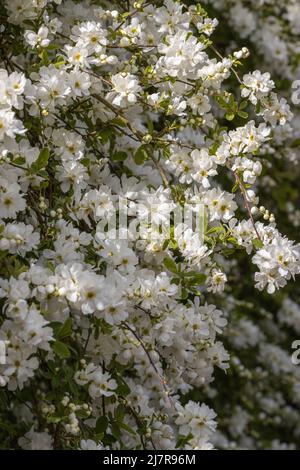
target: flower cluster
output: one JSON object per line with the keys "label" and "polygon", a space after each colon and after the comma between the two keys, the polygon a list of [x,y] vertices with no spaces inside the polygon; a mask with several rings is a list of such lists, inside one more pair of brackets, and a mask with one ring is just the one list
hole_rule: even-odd
{"label": "flower cluster", "polygon": [[[225,292],[230,290],[232,273],[237,272],[241,251],[258,269],[248,282],[272,295],[300,272],[300,246],[279,231],[274,214],[259,204],[259,183],[261,172],[270,171],[271,162],[262,157],[271,153],[291,135],[292,112],[285,98],[278,97],[270,73],[256,70],[240,75],[239,70],[250,53],[245,47],[222,55],[214,46],[213,35],[219,24],[198,5],[173,0],[126,2],[55,0],[5,0],[0,7],[4,48],[0,58],[0,290],[1,305],[0,338],[6,345],[6,362],[0,365],[0,384],[10,405],[0,414],[0,421],[16,423],[0,442],[9,448],[18,436],[18,446],[27,449],[176,449],[210,449],[219,446],[214,402],[208,403],[216,369],[223,375],[229,367],[229,349],[245,345],[240,335],[224,346],[221,335],[232,328]],[[278,364],[270,362],[272,373],[290,371],[286,356],[276,344],[264,344],[259,351],[259,358],[278,356]],[[255,347],[262,333],[246,319],[240,326],[247,346]],[[246,410],[236,409],[229,426],[244,428],[249,420]],[[189,214],[195,226],[176,219],[175,212],[187,206],[196,208]],[[250,11],[244,35],[254,30],[255,17]],[[233,25],[243,12],[235,11]],[[125,210],[127,226],[120,224]],[[237,300],[232,296],[233,311]],[[203,211],[197,220],[198,207]]]}
{"label": "flower cluster", "polygon": [[[242,277],[239,269],[247,262],[243,259],[232,265],[232,279],[237,279],[239,286],[232,305],[228,305],[228,297],[224,298],[223,308],[230,318],[224,340],[232,358],[231,365],[232,379],[217,381],[215,390],[209,390],[208,396],[217,396],[220,404],[226,402],[229,406],[213,407],[217,413],[220,432],[215,443],[218,448],[267,449],[299,449],[298,405],[299,401],[299,367],[292,362],[299,336],[299,289],[297,285],[287,286],[271,296],[256,298],[249,286],[249,276],[244,268]],[[299,47],[300,7],[296,0],[281,1],[205,0],[206,6],[211,5],[210,13],[217,15],[220,25],[230,23],[231,28],[216,30],[216,40],[225,47],[219,51],[227,54],[236,49],[236,44],[243,45],[246,40],[251,52],[251,70],[247,67],[246,74],[240,76],[242,83],[242,95],[251,100],[268,125],[273,128],[272,138],[258,153],[269,170],[256,179],[255,185],[261,199],[268,207],[260,206],[252,208],[253,217],[261,217],[284,228],[285,233],[292,238],[298,237],[299,223],[299,108],[297,98],[293,94],[300,76]],[[297,257],[297,247],[274,236],[274,228],[265,232],[260,222],[256,222],[256,228],[264,242],[264,246],[257,242],[258,251],[253,260],[260,270],[255,276],[258,287],[273,292],[277,283],[284,286],[287,272],[292,276],[297,272],[297,266],[293,262]],[[248,253],[252,252],[253,225],[244,221],[234,227],[235,235]],[[238,59],[247,57],[248,52],[241,49]],[[281,98],[273,95],[275,87],[280,89]],[[289,107],[288,101],[295,104],[294,108]],[[253,72],[253,64],[259,70]]]}

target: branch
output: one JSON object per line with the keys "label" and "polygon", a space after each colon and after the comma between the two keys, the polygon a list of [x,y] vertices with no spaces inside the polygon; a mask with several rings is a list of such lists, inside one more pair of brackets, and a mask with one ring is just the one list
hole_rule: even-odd
{"label": "branch", "polygon": [[[108,101],[99,94],[93,94],[92,96],[103,104],[115,114],[116,116],[121,117],[128,128],[137,139],[142,143],[145,135],[141,132],[133,127],[129,120],[125,117],[123,113],[117,109]],[[163,182],[164,187],[169,187],[169,183],[166,175],[162,167],[155,157],[154,157],[151,152],[148,154],[150,158],[156,167],[159,172]],[[119,131],[124,133],[123,129],[118,128]],[[128,136],[127,132],[124,134]]]}
{"label": "branch", "polygon": [[172,406],[175,408],[175,406],[171,397],[170,392],[168,388],[166,380],[160,373],[152,359],[150,354],[142,340],[139,336],[127,323],[123,322],[124,327],[127,329],[131,332],[138,341],[146,354],[150,363],[158,376],[163,387],[165,393]]}
{"label": "branch", "polygon": [[257,229],[255,223],[251,210],[247,196],[247,193],[241,180],[237,172],[232,170],[235,177],[236,182],[238,185],[242,194],[244,200],[244,204],[249,216],[256,234],[258,239],[261,241],[262,241]]}

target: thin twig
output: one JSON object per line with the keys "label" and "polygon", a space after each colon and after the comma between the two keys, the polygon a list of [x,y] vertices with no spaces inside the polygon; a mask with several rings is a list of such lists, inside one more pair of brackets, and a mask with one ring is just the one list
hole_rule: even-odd
{"label": "thin twig", "polygon": [[[117,109],[108,101],[99,94],[93,94],[92,96],[103,104],[115,114],[116,116],[121,117],[128,128],[137,139],[143,143],[143,140],[145,136],[143,133],[133,127],[129,120]],[[166,175],[162,167],[158,161],[153,155],[152,152],[149,152],[148,155],[156,167],[160,174],[164,187],[169,187],[169,183]],[[118,128],[119,131],[124,133],[123,129]],[[127,135],[129,134],[124,134]]]}
{"label": "thin twig", "polygon": [[167,385],[166,379],[162,376],[151,357],[151,356],[145,345],[142,340],[139,336],[135,331],[135,330],[130,327],[127,323],[123,322],[124,327],[127,329],[131,332],[138,341],[146,354],[151,365],[155,371],[158,376],[163,387],[165,393],[168,399],[174,408],[175,408],[175,406],[171,397],[170,392]]}
{"label": "thin twig", "polygon": [[257,237],[260,241],[262,241],[257,229],[251,210],[248,199],[246,190],[237,172],[232,170],[235,177],[236,182],[238,185],[242,194],[244,200],[244,204],[246,209],[248,213],[254,229],[256,233]]}
{"label": "thin twig", "polygon": [[[222,60],[224,60],[225,59],[213,45],[209,45],[210,49]],[[236,77],[239,83],[242,85],[243,83],[239,75],[232,66],[230,68]]]}

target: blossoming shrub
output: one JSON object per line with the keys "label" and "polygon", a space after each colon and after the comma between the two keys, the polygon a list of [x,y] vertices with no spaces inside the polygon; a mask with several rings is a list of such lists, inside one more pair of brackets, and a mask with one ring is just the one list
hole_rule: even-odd
{"label": "blossoming shrub", "polygon": [[[299,271],[300,248],[287,222],[285,200],[296,172],[282,169],[292,161],[293,114],[285,97],[277,95],[275,79],[264,65],[258,69],[246,45],[218,44],[218,36],[229,27],[206,13],[198,2],[150,1],[116,1],[6,0],[0,6],[1,29],[0,134],[0,217],[1,295],[0,339],[7,349],[0,366],[0,440],[2,448],[53,449],[209,449],[213,447],[256,447],[255,437],[263,432],[258,425],[267,418],[256,412],[255,399],[268,415],[290,399],[293,403],[282,414],[296,416],[296,392],[289,398],[278,390],[278,401],[270,395],[278,374],[282,374],[283,390],[296,384],[296,374],[287,352],[280,348],[288,345],[289,337],[283,328],[299,325],[299,306],[284,294],[293,288],[291,281]],[[196,229],[177,221],[173,212],[188,205],[203,211]],[[126,203],[128,227],[120,224],[124,199]],[[276,205],[285,221],[281,234]],[[218,410],[221,433],[216,433]],[[245,432],[252,418],[256,426]],[[277,320],[272,318],[273,309],[278,307]],[[277,179],[284,184],[274,190]],[[261,439],[258,446],[270,445]],[[211,385],[216,375],[216,388]],[[255,372],[250,372],[254,360]]]}
{"label": "blossoming shrub", "polygon": [[[215,445],[220,448],[264,448],[278,449],[299,448],[299,373],[298,358],[299,322],[300,316],[298,284],[290,284],[272,296],[265,295],[256,297],[244,268],[241,279],[241,262],[244,267],[247,260],[241,260],[233,278],[239,280],[239,287],[230,301],[224,295],[223,309],[230,319],[224,341],[231,355],[231,369],[226,378],[216,377],[216,390],[209,390],[214,408],[218,415],[218,427],[220,431],[215,437]],[[240,43],[248,46],[252,52],[245,65],[248,72],[252,68],[270,72],[280,94],[294,104],[292,108],[294,116],[288,125],[278,128],[267,148],[261,148],[261,157],[266,164],[261,178],[256,181],[261,201],[267,205],[269,210],[275,212],[277,225],[292,239],[299,237],[299,139],[299,114],[300,66],[298,53],[299,47],[299,29],[300,11],[298,2],[291,0],[286,2],[253,0],[249,2],[232,0],[210,1],[204,3],[212,16],[216,15],[221,25],[230,23],[231,28],[218,27],[214,35],[216,47],[224,54]]]}

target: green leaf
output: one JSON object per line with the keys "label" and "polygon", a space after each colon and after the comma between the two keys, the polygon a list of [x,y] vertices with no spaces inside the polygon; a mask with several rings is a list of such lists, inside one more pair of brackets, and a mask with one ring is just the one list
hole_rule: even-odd
{"label": "green leaf", "polygon": [[223,226],[215,226],[217,227],[213,227],[206,232],[206,235],[210,235],[214,233],[224,232],[224,230],[225,230]]}
{"label": "green leaf", "polygon": [[222,250],[222,254],[226,257],[232,256],[232,255],[236,253],[236,248],[234,249],[228,249],[226,248]]}
{"label": "green leaf", "polygon": [[39,169],[38,175],[42,177],[43,178],[48,178],[48,174],[46,170],[44,169],[40,170]]}
{"label": "green leaf", "polygon": [[247,119],[248,117],[248,113],[244,111],[240,111],[242,110],[238,111],[238,113],[237,113],[239,117],[244,118],[242,119]]}
{"label": "green leaf", "polygon": [[103,433],[105,432],[107,428],[109,423],[107,418],[106,416],[102,416],[98,418],[96,424],[95,431],[98,435],[98,433]]}
{"label": "green leaf", "polygon": [[177,249],[178,247],[178,243],[175,239],[171,239],[169,242],[169,247],[172,249]]}
{"label": "green leaf", "polygon": [[224,109],[228,109],[229,107],[229,105],[227,101],[221,96],[217,96],[216,99],[217,103]]}
{"label": "green leaf", "polygon": [[1,407],[3,407],[2,409],[8,408],[9,404],[8,398],[5,392],[3,391],[5,390],[0,390],[0,403]]}
{"label": "green leaf", "polygon": [[186,273],[185,276],[185,282],[187,286],[195,286],[200,285],[204,283],[207,277],[206,275],[201,273],[196,273],[192,272],[190,273]]}
{"label": "green leaf", "polygon": [[52,272],[53,274],[55,271],[55,267],[53,263],[49,260],[47,260],[46,265]]}
{"label": "green leaf", "polygon": [[62,421],[63,419],[63,417],[54,416],[50,416],[46,418],[46,420],[49,424],[50,423],[56,424]]}
{"label": "green leaf", "polygon": [[257,239],[253,239],[252,242],[253,246],[257,249],[261,249],[263,247],[263,243],[260,239],[256,238]]}
{"label": "green leaf", "polygon": [[228,121],[232,121],[234,119],[235,115],[234,113],[227,113],[225,116],[225,117]]}
{"label": "green leaf", "polygon": [[117,118],[116,118],[111,121],[110,121],[112,125],[117,125],[121,127],[126,127],[127,123],[126,124],[126,119],[122,118],[123,117],[119,117]]}
{"label": "green leaf", "polygon": [[181,297],[184,301],[185,300],[188,298],[189,293],[186,289],[182,288],[181,293]]}
{"label": "green leaf", "polygon": [[88,167],[90,163],[90,159],[88,158],[84,158],[80,160],[80,163],[86,167]]}
{"label": "green leaf", "polygon": [[129,387],[123,379],[119,376],[116,379],[118,384],[118,388],[116,389],[116,393],[121,396],[124,397],[128,395],[131,391]]}
{"label": "green leaf", "polygon": [[146,150],[144,146],[140,146],[135,153],[133,159],[134,157],[134,160],[137,165],[141,165],[148,159],[148,155]]}
{"label": "green leaf", "polygon": [[247,100],[245,100],[241,102],[239,106],[240,111],[241,110],[245,109],[248,105],[248,104]]}
{"label": "green leaf", "polygon": [[149,133],[152,134],[154,129],[153,122],[150,120],[148,120],[147,125]]}
{"label": "green leaf", "polygon": [[119,424],[119,426],[131,434],[135,436],[136,434],[136,432],[130,427],[126,424],[122,422],[117,423]]}
{"label": "green leaf", "polygon": [[[163,244],[162,250],[165,251],[167,249],[170,242],[170,240],[168,239],[166,239]],[[4,226],[3,229],[4,231]]]}
{"label": "green leaf", "polygon": [[62,326],[58,332],[57,337],[60,341],[61,340],[71,335],[72,331],[72,318],[68,318]]}
{"label": "green leaf", "polygon": [[207,276],[204,274],[203,274],[200,273],[193,277],[193,278],[197,285],[198,284],[203,284],[206,280]]}
{"label": "green leaf", "polygon": [[178,440],[176,444],[176,449],[179,448],[183,448],[193,437],[192,433],[187,436],[179,435],[178,438]]}
{"label": "green leaf", "polygon": [[128,155],[127,154],[125,151],[118,151],[113,154],[112,159],[114,161],[124,161],[126,160]]}
{"label": "green leaf", "polygon": [[49,65],[50,61],[49,60],[48,53],[46,49],[43,49],[41,53],[40,52],[39,56],[42,62],[42,64],[46,66]]}
{"label": "green leaf", "polygon": [[60,47],[56,44],[52,43],[47,46],[47,50],[55,50],[59,48]]}
{"label": "green leaf", "polygon": [[90,417],[90,415],[88,411],[84,410],[77,410],[76,412],[76,416],[81,419],[88,419],[86,418]]}
{"label": "green leaf", "polygon": [[238,243],[237,242],[236,238],[232,237],[228,237],[227,240],[228,242],[234,244],[234,245]]}
{"label": "green leaf", "polygon": [[122,421],[124,417],[126,409],[125,408],[123,404],[119,404],[116,409],[115,412],[115,419],[118,421]]}
{"label": "green leaf", "polygon": [[294,148],[295,148],[299,146],[300,146],[300,138],[298,138],[290,145]]}
{"label": "green leaf", "polygon": [[235,193],[237,191],[239,187],[239,183],[237,183],[232,187],[232,191],[231,189],[232,193]]}
{"label": "green leaf", "polygon": [[14,159],[13,162],[14,163],[18,165],[23,165],[25,162],[26,161],[25,158],[21,157],[18,157]]}
{"label": "green leaf", "polygon": [[111,426],[111,430],[114,437],[118,440],[121,438],[121,433],[120,428],[116,423],[112,423]]}
{"label": "green leaf", "polygon": [[50,152],[48,148],[45,148],[40,151],[40,153],[38,159],[31,165],[31,169],[34,171],[38,171],[46,167],[47,166],[50,155]]}
{"label": "green leaf", "polygon": [[177,274],[178,271],[177,266],[175,262],[172,258],[168,257],[166,257],[163,261],[164,266],[171,272]]}
{"label": "green leaf", "polygon": [[65,64],[65,62],[62,58],[62,60],[59,60],[54,64],[55,68],[59,69],[59,68]]}
{"label": "green leaf", "polygon": [[56,354],[57,355],[62,358],[64,359],[70,357],[70,351],[67,345],[59,341],[55,341],[52,346],[52,348]]}

